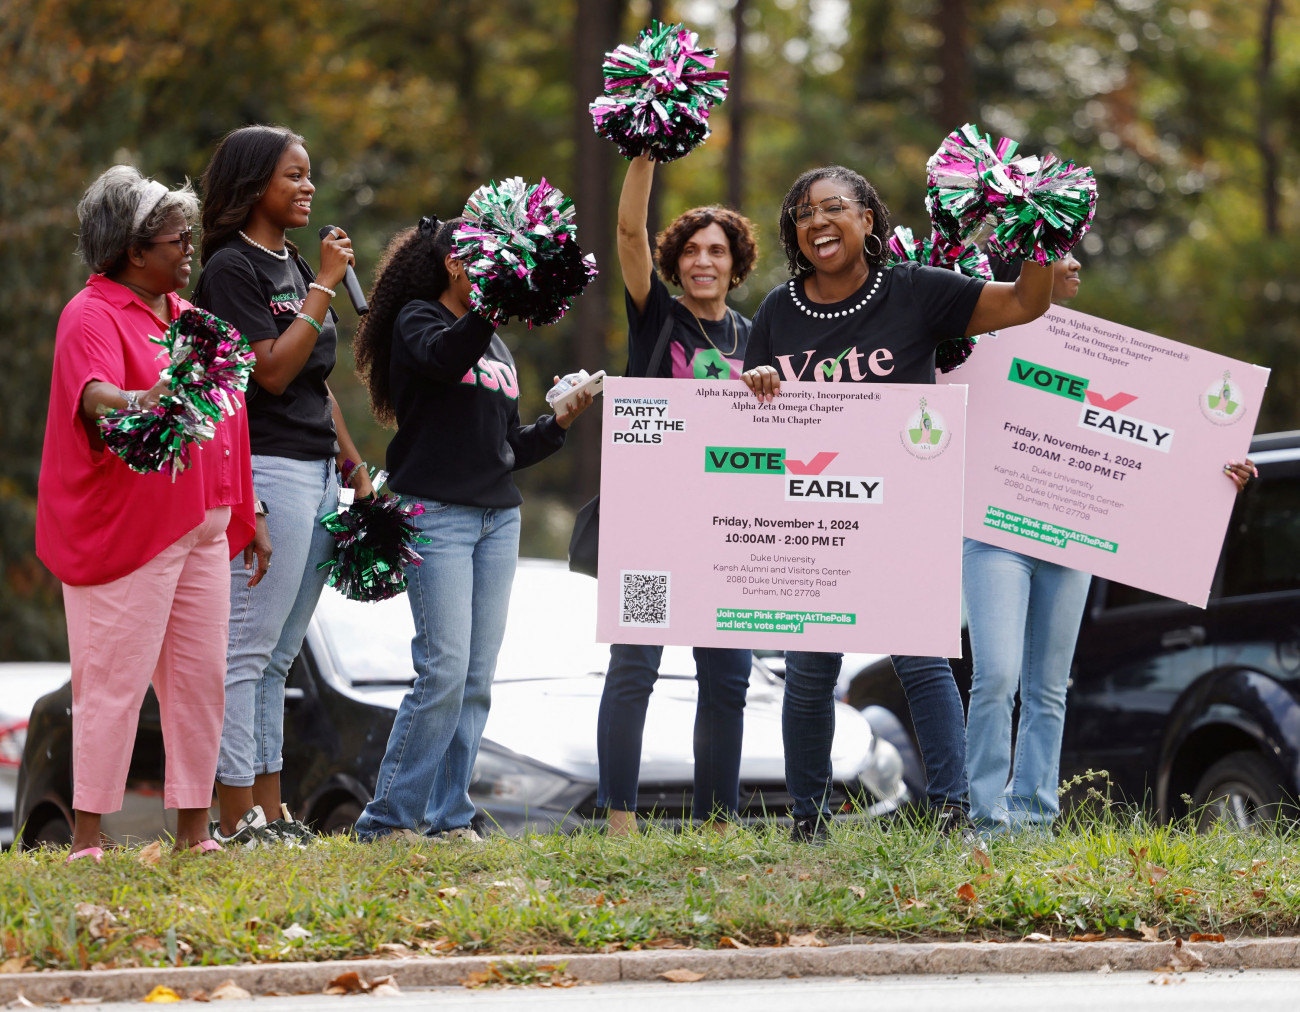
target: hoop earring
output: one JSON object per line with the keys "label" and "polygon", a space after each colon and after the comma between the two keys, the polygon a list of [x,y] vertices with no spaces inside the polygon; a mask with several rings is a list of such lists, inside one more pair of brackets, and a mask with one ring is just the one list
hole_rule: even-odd
{"label": "hoop earring", "polygon": [[803,272],[813,273],[815,272],[815,268],[810,262],[806,268],[798,262],[801,255],[801,251],[796,251],[795,264],[796,268]]}
{"label": "hoop earring", "polygon": [[[883,243],[881,239],[872,232],[867,234],[864,238],[864,251],[869,258],[875,258],[880,256],[883,251]],[[874,252],[870,250],[867,244],[867,239],[875,239],[877,246]]]}

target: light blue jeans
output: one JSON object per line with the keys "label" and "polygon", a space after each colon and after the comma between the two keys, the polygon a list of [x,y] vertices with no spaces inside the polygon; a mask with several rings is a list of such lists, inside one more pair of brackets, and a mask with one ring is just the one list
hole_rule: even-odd
{"label": "light blue jeans", "polygon": [[[979,827],[997,832],[1051,822],[1059,812],[1058,787],[1061,743],[1070,666],[1091,578],[1085,573],[966,538],[963,548],[963,585],[973,657],[973,673],[967,724],[967,759],[970,783],[970,815]],[[1013,762],[1011,745],[1013,705],[1018,686],[1022,700]]]}
{"label": "light blue jeans", "polygon": [[491,684],[504,632],[518,553],[520,519],[519,508],[483,509],[414,498],[426,511],[414,521],[429,543],[416,545],[422,564],[408,567],[408,596],[416,627],[411,649],[417,679],[400,704],[378,774],[375,795],[355,825],[359,838],[373,839],[403,828],[426,834],[469,826],[476,811],[467,791],[491,703]]}
{"label": "light blue jeans", "polygon": [[267,503],[272,560],[262,581],[249,589],[250,572],[244,569],[242,552],[231,561],[231,606],[225,684],[225,713],[216,778],[224,786],[251,787],[256,776],[282,770],[284,692],[287,673],[299,650],[328,574],[316,567],[333,556],[333,538],[318,521],[338,507],[338,484],[334,459],[304,461],[278,456],[253,455],[252,460],[254,494]]}

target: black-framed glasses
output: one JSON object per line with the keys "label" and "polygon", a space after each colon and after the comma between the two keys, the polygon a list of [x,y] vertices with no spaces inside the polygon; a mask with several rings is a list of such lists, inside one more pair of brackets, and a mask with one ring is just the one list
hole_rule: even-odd
{"label": "black-framed glasses", "polygon": [[812,222],[816,210],[820,209],[825,218],[832,220],[838,218],[846,209],[846,205],[851,202],[862,203],[859,199],[837,195],[825,198],[815,204],[811,203],[804,203],[789,209],[789,213],[797,228],[808,228]]}
{"label": "black-framed glasses", "polygon": [[148,244],[153,245],[168,243],[178,243],[182,250],[192,247],[193,243],[193,239],[194,229],[191,227],[174,234],[157,236],[150,240]]}

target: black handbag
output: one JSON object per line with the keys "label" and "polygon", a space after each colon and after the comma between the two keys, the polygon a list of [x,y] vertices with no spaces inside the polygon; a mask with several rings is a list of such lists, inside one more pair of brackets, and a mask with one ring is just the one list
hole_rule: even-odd
{"label": "black handbag", "polygon": [[[598,493],[577,512],[568,550],[568,563],[570,571],[597,578],[598,568],[600,497]],[[661,329],[646,372],[646,376],[655,376],[667,347],[668,340],[674,321],[670,313]]]}

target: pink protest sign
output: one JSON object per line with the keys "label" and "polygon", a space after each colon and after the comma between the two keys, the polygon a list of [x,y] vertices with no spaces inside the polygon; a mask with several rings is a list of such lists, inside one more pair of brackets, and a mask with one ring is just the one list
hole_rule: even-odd
{"label": "pink protest sign", "polygon": [[1228,460],[1245,459],[1268,378],[1269,370],[1056,306],[1036,322],[983,338],[968,362],[943,381],[969,386],[965,532],[968,537],[1203,607],[1207,600],[1236,489],[1221,469]]}
{"label": "pink protest sign", "polygon": [[965,399],[964,388],[914,385],[788,383],[772,404],[761,404],[741,381],[699,381],[625,378],[606,380],[604,403],[597,635],[608,642],[945,655],[960,651],[960,561]]}

